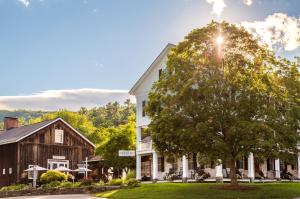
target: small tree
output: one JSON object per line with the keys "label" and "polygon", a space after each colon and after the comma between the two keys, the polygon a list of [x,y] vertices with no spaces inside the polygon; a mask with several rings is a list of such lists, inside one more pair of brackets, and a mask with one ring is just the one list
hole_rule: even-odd
{"label": "small tree", "polygon": [[106,130],[105,134],[107,135],[105,140],[98,146],[96,150],[96,154],[101,156],[104,160],[104,165],[107,167],[112,167],[115,174],[117,172],[119,177],[121,169],[125,169],[126,172],[128,172],[128,169],[134,168],[135,164],[135,158],[131,157],[119,157],[118,150],[135,150],[135,119],[134,114],[129,120],[127,124],[119,126],[115,128],[110,128]]}
{"label": "small tree", "polygon": [[214,160],[220,159],[224,163],[229,163],[231,183],[237,186],[236,161],[248,155],[251,151],[258,157],[283,157],[288,153],[297,153],[297,144],[299,140],[299,107],[292,97],[296,96],[299,104],[299,90],[293,89],[293,93],[289,88],[294,88],[299,82],[298,70],[293,70],[295,79],[291,78],[290,62],[278,59],[266,47],[262,46],[244,29],[224,22],[222,23],[212,22],[203,28],[194,30],[169,53],[167,64],[167,70],[153,87],[149,95],[149,101],[146,110],[152,121],[149,126],[156,149],[161,152],[168,154],[185,155],[189,153],[199,153],[209,159]]}

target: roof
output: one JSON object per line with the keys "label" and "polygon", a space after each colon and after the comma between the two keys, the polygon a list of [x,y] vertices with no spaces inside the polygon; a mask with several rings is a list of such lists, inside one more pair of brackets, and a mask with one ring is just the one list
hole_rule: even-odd
{"label": "roof", "polygon": [[90,144],[94,147],[95,147],[95,145],[76,130],[69,124],[67,122],[60,118],[56,118],[58,119],[49,120],[37,123],[31,125],[27,125],[16,128],[4,131],[0,131],[0,145],[2,145],[14,143],[18,142],[33,134],[42,129],[58,121],[60,121],[67,125],[69,127],[74,131],[81,137]]}
{"label": "roof", "polygon": [[150,74],[153,69],[162,58],[169,52],[170,48],[175,47],[175,45],[170,43],[169,42],[166,46],[158,56],[149,67],[143,74],[139,79],[134,85],[129,92],[129,94],[130,94],[134,95],[136,90],[137,90],[137,89],[148,75]]}

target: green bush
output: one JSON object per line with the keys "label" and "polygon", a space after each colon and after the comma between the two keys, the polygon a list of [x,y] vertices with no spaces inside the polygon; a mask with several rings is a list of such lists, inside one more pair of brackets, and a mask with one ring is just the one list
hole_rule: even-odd
{"label": "green bush", "polygon": [[110,180],[108,184],[112,186],[118,186],[123,184],[123,180],[121,179],[114,179]]}
{"label": "green bush", "polygon": [[71,182],[67,182],[69,181],[60,183],[60,186],[58,187],[65,188],[72,188],[73,187],[73,183]]}
{"label": "green bush", "polygon": [[24,184],[15,184],[17,185],[13,185],[2,187],[0,190],[1,191],[13,191],[24,190],[29,189],[29,186]]}
{"label": "green bush", "polygon": [[126,180],[125,184],[130,187],[135,187],[139,186],[139,181],[137,179],[133,178]]}
{"label": "green bush", "polygon": [[126,176],[126,180],[133,179],[131,178],[136,178],[136,171],[134,170],[130,170]]}
{"label": "green bush", "polygon": [[52,182],[45,184],[42,185],[43,190],[44,189],[59,188],[61,186],[61,182],[57,181],[52,181]]}
{"label": "green bush", "polygon": [[92,185],[94,181],[89,179],[83,179],[79,181],[80,183],[79,187],[80,185],[80,187],[91,186]]}
{"label": "green bush", "polygon": [[73,185],[74,188],[76,188],[80,187],[81,183],[79,182],[75,182]]}
{"label": "green bush", "polygon": [[103,186],[105,185],[104,181],[101,180],[97,183],[93,183],[92,186],[96,187]]}
{"label": "green bush", "polygon": [[67,181],[67,175],[61,172],[53,170],[51,170],[47,171],[48,172],[42,174],[40,178],[40,182],[44,184],[45,184],[49,183],[53,181],[57,181],[61,182],[63,181]]}

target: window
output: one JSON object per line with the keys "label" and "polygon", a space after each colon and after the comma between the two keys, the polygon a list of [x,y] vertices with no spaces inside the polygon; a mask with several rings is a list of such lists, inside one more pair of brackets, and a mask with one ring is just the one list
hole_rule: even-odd
{"label": "window", "polygon": [[164,172],[164,156],[162,156],[158,158],[158,171],[160,172]]}
{"label": "window", "polygon": [[62,145],[64,138],[64,134],[63,130],[57,129],[55,129],[55,143],[61,143]]}
{"label": "window", "polygon": [[162,69],[159,69],[158,74],[159,72],[159,78],[160,80],[163,70]]}
{"label": "window", "polygon": [[267,171],[271,171],[269,170],[274,171],[275,169],[275,160],[273,159],[268,158],[267,161]]}
{"label": "window", "polygon": [[189,154],[188,159],[188,169],[195,169],[193,170],[197,169],[197,154],[193,153],[194,154]]}
{"label": "window", "polygon": [[4,175],[5,175],[6,172],[4,168],[2,171],[3,176]]}
{"label": "window", "polygon": [[12,174],[12,168],[9,168],[9,174]]}
{"label": "window", "polygon": [[146,115],[145,109],[146,103],[146,101],[142,101],[142,116],[145,117]]}

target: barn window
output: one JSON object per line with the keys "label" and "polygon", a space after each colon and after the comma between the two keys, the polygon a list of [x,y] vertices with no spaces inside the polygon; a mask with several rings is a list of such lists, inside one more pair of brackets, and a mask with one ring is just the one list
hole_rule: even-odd
{"label": "barn window", "polygon": [[12,168],[9,168],[9,174],[12,174]]}
{"label": "barn window", "polygon": [[61,143],[62,145],[64,138],[64,134],[63,130],[57,129],[55,129],[55,143]]}
{"label": "barn window", "polygon": [[2,173],[4,176],[6,172],[4,168]]}

